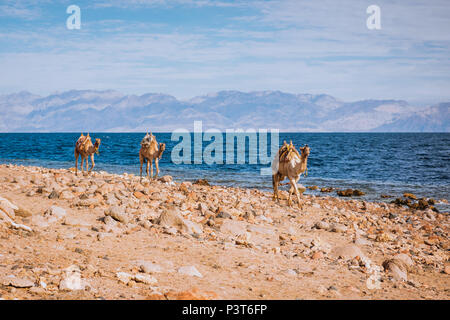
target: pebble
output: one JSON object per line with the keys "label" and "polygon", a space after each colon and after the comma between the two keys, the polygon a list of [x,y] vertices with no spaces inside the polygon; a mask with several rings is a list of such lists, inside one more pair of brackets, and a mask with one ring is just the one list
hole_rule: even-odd
{"label": "pebble", "polygon": [[178,269],[178,273],[181,274],[190,276],[194,276],[202,278],[203,277],[201,273],[197,270],[195,266],[183,266]]}

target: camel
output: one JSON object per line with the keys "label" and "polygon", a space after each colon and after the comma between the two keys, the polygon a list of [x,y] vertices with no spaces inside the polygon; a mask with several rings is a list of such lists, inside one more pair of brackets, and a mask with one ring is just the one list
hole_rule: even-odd
{"label": "camel", "polygon": [[[148,134],[148,132],[141,142],[141,147],[139,152],[140,166],[140,181],[142,181],[142,168],[144,161],[147,161],[146,171],[148,179],[153,178],[153,160],[155,161],[156,171],[155,179],[157,178],[159,173],[159,167],[158,163],[161,158],[163,153],[165,149],[165,143],[157,143],[156,138],[152,133]],[[149,175],[149,164],[150,166],[150,176]]]}
{"label": "camel", "polygon": [[[75,156],[75,174],[78,175],[78,159],[81,154],[81,168],[83,176],[84,174],[84,169],[83,165],[84,159],[86,162],[86,169],[88,174],[92,171],[95,166],[94,157],[94,153],[98,154],[98,150],[102,139],[95,139],[95,143],[93,146],[89,133],[85,137],[82,132],[76,143],[74,152]],[[90,157],[92,165],[89,170],[89,164],[88,157]]]}
{"label": "camel", "polygon": [[295,192],[298,202],[299,209],[301,207],[299,191],[298,192],[297,183],[302,173],[307,173],[307,162],[310,151],[310,148],[306,145],[300,149],[301,155],[295,149],[291,141],[289,145],[285,142],[278,152],[272,166],[273,172],[277,172],[272,176],[273,187],[274,191],[273,200],[279,202],[278,185],[287,177],[291,186],[289,191],[288,204],[290,207],[292,204],[291,199],[291,195]]}

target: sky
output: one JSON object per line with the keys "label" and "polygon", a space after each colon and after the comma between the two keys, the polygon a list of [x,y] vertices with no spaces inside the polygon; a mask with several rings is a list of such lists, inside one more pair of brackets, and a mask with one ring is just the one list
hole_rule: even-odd
{"label": "sky", "polygon": [[[368,99],[399,99],[422,105],[450,101],[450,0],[357,0],[353,1],[317,0],[256,0],[240,1],[186,0],[40,1],[0,0],[0,95],[24,90],[43,95],[75,89],[116,90],[126,94],[165,93],[183,99],[223,90],[257,91],[262,90],[278,90],[291,93],[329,94],[344,101]],[[65,12],[70,4],[79,6],[81,13],[81,28],[70,30],[65,26],[70,14]],[[366,10],[371,4],[380,7],[381,29],[368,30],[366,22],[370,15]]]}

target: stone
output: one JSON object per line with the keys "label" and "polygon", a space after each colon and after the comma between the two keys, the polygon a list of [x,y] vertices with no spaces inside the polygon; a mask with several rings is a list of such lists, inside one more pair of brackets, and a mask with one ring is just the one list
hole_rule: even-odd
{"label": "stone", "polygon": [[416,200],[418,199],[417,196],[413,195],[415,194],[409,193],[405,193],[402,195],[406,198],[413,199],[411,200]]}
{"label": "stone", "polygon": [[202,227],[198,224],[191,221],[183,218],[176,209],[171,208],[163,212],[157,220],[157,223],[162,226],[168,228],[173,227],[177,229],[182,232],[192,235],[198,235],[203,233]]}
{"label": "stone", "polygon": [[1,210],[7,214],[11,219],[14,219],[15,215],[15,210],[18,210],[19,208],[13,204],[8,200],[4,198],[0,197],[0,210]]}
{"label": "stone", "polygon": [[59,219],[63,218],[67,213],[66,210],[60,207],[54,206],[49,207],[47,210],[44,214],[44,216],[51,216],[56,218]]}
{"label": "stone", "polygon": [[63,190],[59,196],[60,199],[66,200],[70,200],[74,198],[75,198],[74,194],[71,192],[67,190],[64,191]]}
{"label": "stone", "polygon": [[341,233],[345,233],[347,231],[347,227],[345,225],[339,224],[334,224],[331,226],[331,230],[332,232]]}
{"label": "stone", "polygon": [[338,189],[337,194],[342,197],[361,196],[366,194],[365,193],[357,189],[349,189],[351,188],[343,190],[339,190]]}
{"label": "stone", "polygon": [[[190,290],[188,290],[180,292],[176,292],[172,290],[165,293],[164,297],[165,297],[169,300],[216,300],[221,298],[214,292],[212,291],[200,291],[197,287],[196,289],[195,287]],[[160,300],[160,296],[156,295],[152,295],[153,299],[157,299]]]}
{"label": "stone", "polygon": [[105,215],[108,216],[109,216],[120,222],[124,223],[128,223],[129,221],[130,220],[128,215],[123,207],[115,206],[106,209],[105,211]]}
{"label": "stone", "polygon": [[29,211],[23,208],[19,208],[18,210],[15,210],[15,215],[20,217],[24,217],[24,218],[32,216],[32,213]]}
{"label": "stone", "polygon": [[149,275],[145,274],[138,274],[134,275],[133,278],[131,278],[137,282],[143,283],[151,285],[153,285],[157,283],[157,280],[153,277]]}
{"label": "stone", "polygon": [[395,280],[403,281],[407,281],[407,272],[403,267],[392,260],[387,260],[383,262],[383,266],[384,270],[390,273]]}
{"label": "stone", "polygon": [[169,183],[173,181],[173,180],[172,176],[168,175],[166,175],[161,177],[157,180],[164,183]]}
{"label": "stone", "polygon": [[316,226],[314,227],[318,229],[329,230],[330,228],[330,224],[324,221],[320,221],[318,222],[313,226]]}
{"label": "stone", "polygon": [[183,266],[178,269],[178,273],[183,275],[194,276],[202,278],[203,277],[201,273],[197,270],[195,266]]}
{"label": "stone", "polygon": [[55,199],[59,198],[60,194],[60,193],[54,190],[53,190],[48,197],[50,199]]}
{"label": "stone", "polygon": [[25,278],[19,278],[13,275],[9,275],[9,276],[4,277],[1,282],[3,285],[7,286],[11,286],[17,288],[29,288],[34,286],[34,282],[32,280]]}
{"label": "stone", "polygon": [[323,258],[323,256],[324,256],[322,252],[318,251],[317,251],[313,253],[311,257],[312,259],[317,260]]}
{"label": "stone", "polygon": [[133,194],[136,198],[140,200],[144,198],[145,197],[145,193],[144,195],[143,193],[139,191],[135,191]]}
{"label": "stone", "polygon": [[159,273],[163,272],[163,270],[161,266],[157,264],[150,262],[146,261],[142,261],[140,265],[140,270],[143,272],[151,274],[154,273]]}
{"label": "stone", "polygon": [[193,183],[193,184],[206,186],[210,186],[209,182],[205,179],[199,179],[194,182]]}
{"label": "stone", "polygon": [[86,286],[86,282],[81,277],[81,272],[79,267],[75,265],[72,265],[64,270],[64,275],[59,285],[59,290],[66,291],[85,290]]}
{"label": "stone", "polygon": [[133,276],[131,274],[124,272],[117,272],[116,275],[119,281],[125,284],[127,284],[132,280]]}
{"label": "stone", "polygon": [[336,247],[331,251],[331,255],[336,258],[341,258],[345,260],[350,260],[356,257],[361,257],[359,258],[365,257],[364,253],[362,251],[357,245],[353,244],[347,244],[347,245]]}
{"label": "stone", "polygon": [[450,275],[450,265],[445,265],[443,272],[448,275]]}
{"label": "stone", "polygon": [[80,218],[76,217],[65,217],[63,224],[65,225],[72,226],[79,226],[88,227],[92,225],[89,222],[85,221]]}
{"label": "stone", "polygon": [[86,207],[95,207],[100,205],[100,200],[97,198],[92,198],[88,199],[84,199],[80,200],[76,203],[77,206]]}

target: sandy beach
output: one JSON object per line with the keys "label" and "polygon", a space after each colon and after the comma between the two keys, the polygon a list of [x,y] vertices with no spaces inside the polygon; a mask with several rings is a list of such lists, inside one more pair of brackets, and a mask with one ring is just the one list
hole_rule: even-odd
{"label": "sandy beach", "polygon": [[272,193],[257,190],[174,182],[170,175],[151,181],[127,174],[120,175],[94,171],[90,176],[75,175],[71,170],[9,165],[0,165],[0,299],[308,299],[450,299],[449,222],[448,213],[438,213],[429,208],[418,210],[397,204],[361,201],[356,197],[302,196],[303,209],[287,207],[287,192],[283,190],[281,203],[272,202]]}

